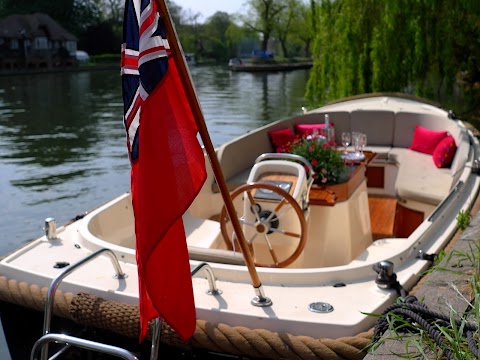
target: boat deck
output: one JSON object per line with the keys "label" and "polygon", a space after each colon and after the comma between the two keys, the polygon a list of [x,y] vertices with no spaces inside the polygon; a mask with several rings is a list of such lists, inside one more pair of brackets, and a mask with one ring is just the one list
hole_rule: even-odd
{"label": "boat deck", "polygon": [[[390,238],[394,237],[394,224],[397,201],[395,198],[382,196],[369,195],[368,199],[373,240],[384,238]],[[219,221],[221,215],[212,216],[209,220]]]}
{"label": "boat deck", "polygon": [[395,198],[380,196],[375,196],[369,195],[368,200],[369,202],[370,218],[371,223],[373,240],[377,240],[377,239],[394,237],[394,224],[397,201]]}

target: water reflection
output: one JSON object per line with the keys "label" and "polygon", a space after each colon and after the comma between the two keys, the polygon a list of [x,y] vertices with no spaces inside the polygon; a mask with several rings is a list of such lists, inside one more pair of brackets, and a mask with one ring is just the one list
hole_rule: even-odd
{"label": "water reflection", "polygon": [[[122,119],[122,104],[119,74],[117,70],[108,71],[48,74],[25,76],[0,77],[0,197],[3,205],[0,209],[0,227],[2,234],[0,253],[11,251],[22,243],[41,235],[44,217],[53,216],[61,224],[74,216],[101,204],[129,189],[129,165]],[[303,98],[308,71],[298,71],[287,73],[263,74],[233,73],[221,66],[205,67],[192,67],[192,77],[198,94],[212,142],[217,146],[260,125],[300,112],[300,108],[305,105]]]}
{"label": "water reflection", "polygon": [[215,145],[217,146],[252,129],[278,119],[300,112],[305,103],[304,97],[306,81],[308,77],[308,71],[283,72],[275,73],[240,73],[226,71],[224,67],[194,67],[191,72],[204,113],[208,129]]}

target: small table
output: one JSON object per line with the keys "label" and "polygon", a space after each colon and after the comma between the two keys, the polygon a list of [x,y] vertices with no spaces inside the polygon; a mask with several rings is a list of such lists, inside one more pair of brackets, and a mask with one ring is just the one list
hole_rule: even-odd
{"label": "small table", "polygon": [[366,177],[367,167],[370,162],[374,159],[377,154],[371,151],[364,151],[365,158],[362,160],[356,160],[351,162],[356,168],[351,173],[348,181],[339,184],[329,185],[313,185],[310,192],[310,204],[324,206],[334,206],[336,203],[348,200],[353,193]]}
{"label": "small table", "polygon": [[328,206],[333,206],[338,202],[342,202],[348,200],[365,178],[366,166],[365,162],[353,165],[355,168],[351,173],[350,177],[346,182],[330,185],[318,185],[314,184],[311,189],[309,196],[311,205]]}

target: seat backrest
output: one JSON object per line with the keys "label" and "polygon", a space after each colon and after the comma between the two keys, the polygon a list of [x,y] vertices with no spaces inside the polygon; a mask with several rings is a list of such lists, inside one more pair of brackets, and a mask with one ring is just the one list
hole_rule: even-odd
{"label": "seat backrest", "polygon": [[457,142],[459,135],[458,127],[455,121],[448,119],[447,117],[437,116],[433,114],[424,114],[404,112],[398,112],[395,117],[395,129],[393,145],[395,147],[407,148],[411,146],[416,125],[419,125],[425,128],[437,131],[443,130],[448,131],[453,135]]}
{"label": "seat backrest", "polygon": [[352,132],[354,131],[364,133],[367,135],[367,145],[378,146],[392,146],[394,134],[394,123],[395,115],[392,111],[374,110],[353,110],[351,114],[350,128]]}

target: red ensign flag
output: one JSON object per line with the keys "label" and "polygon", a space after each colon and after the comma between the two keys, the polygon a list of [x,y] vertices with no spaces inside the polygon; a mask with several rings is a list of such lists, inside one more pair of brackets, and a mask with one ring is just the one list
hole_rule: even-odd
{"label": "red ensign flag", "polygon": [[146,334],[148,321],[159,316],[167,322],[184,341],[190,338],[195,331],[196,319],[188,254],[182,217],[200,190],[206,178],[204,154],[197,139],[197,128],[185,93],[163,28],[160,23],[155,1],[143,0],[127,0],[125,6],[124,29],[124,39],[122,47],[122,83],[124,103],[124,121],[127,134],[127,143],[132,166],[131,175],[131,191],[135,219],[136,245],[139,282],[139,300],[142,341]]}

